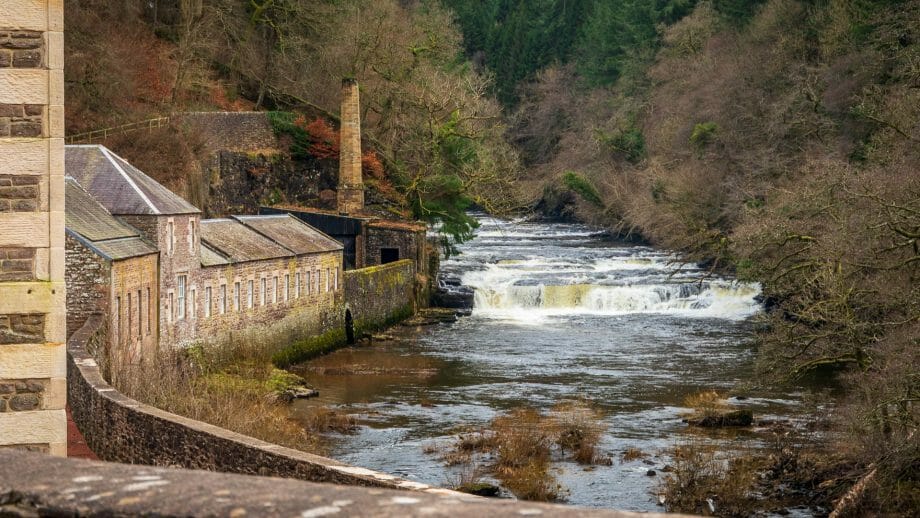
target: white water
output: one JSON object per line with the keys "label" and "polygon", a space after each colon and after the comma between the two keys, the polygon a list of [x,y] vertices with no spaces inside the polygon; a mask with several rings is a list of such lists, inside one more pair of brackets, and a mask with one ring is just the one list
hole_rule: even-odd
{"label": "white water", "polygon": [[[484,218],[484,229],[477,237],[481,244],[512,246],[529,253],[519,258],[487,262],[478,269],[464,271],[460,277],[461,282],[475,290],[474,316],[534,323],[551,316],[584,315],[622,315],[636,313],[668,314],[689,317],[743,320],[757,313],[761,307],[756,299],[760,292],[760,285],[709,277],[695,265],[680,263],[670,254],[643,247],[584,248],[576,245],[560,249],[547,247],[546,254],[532,253],[540,248],[534,232],[517,232],[512,223]],[[552,238],[567,240],[573,245],[590,237],[592,233],[581,226],[560,234],[558,226]],[[468,257],[461,257],[460,262],[470,262]]]}

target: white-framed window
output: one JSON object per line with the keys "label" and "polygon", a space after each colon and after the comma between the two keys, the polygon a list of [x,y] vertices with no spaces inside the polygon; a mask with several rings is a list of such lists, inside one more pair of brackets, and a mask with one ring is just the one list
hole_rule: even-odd
{"label": "white-framed window", "polygon": [[300,298],[301,290],[301,273],[302,272],[299,271],[295,272],[295,287],[294,294],[295,298]]}
{"label": "white-framed window", "polygon": [[120,311],[121,301],[121,297],[117,296],[115,300],[114,311],[114,340],[116,344],[120,343],[121,331],[121,315]]}
{"label": "white-framed window", "polygon": [[194,248],[196,228],[196,222],[193,217],[189,217],[187,239],[188,249],[190,253],[194,253],[195,249]]}
{"label": "white-framed window", "polygon": [[337,266],[334,270],[334,279],[333,290],[337,292],[338,288],[339,269]]}
{"label": "white-framed window", "polygon": [[147,314],[147,319],[146,332],[148,336],[151,332],[151,321],[154,317],[153,314],[153,307],[151,304],[151,294],[150,289],[148,286],[146,289]]}
{"label": "white-framed window", "polygon": [[221,284],[220,286],[219,299],[218,304],[219,302],[219,313],[222,314],[226,313],[227,307],[227,289],[226,284]]}
{"label": "white-framed window", "polygon": [[330,269],[326,267],[325,274],[325,291],[328,292],[330,288]]}
{"label": "white-framed window", "polygon": [[238,280],[234,284],[234,311],[239,312],[241,308],[240,304],[241,302],[241,284]]}
{"label": "white-framed window", "polygon": [[127,306],[126,304],[127,324],[127,328],[126,337],[129,342],[132,338],[133,326],[132,297],[130,291],[126,297]]}
{"label": "white-framed window", "polygon": [[306,272],[305,270],[305,281],[306,295],[310,295],[311,291],[311,273],[308,269]]}
{"label": "white-framed window", "polygon": [[185,318],[186,314],[186,291],[187,275],[179,275],[177,283],[178,285],[177,306],[176,319],[181,320]]}
{"label": "white-framed window", "polygon": [[289,299],[290,274],[286,273],[285,275],[284,273],[284,301],[288,301]]}
{"label": "white-framed window", "polygon": [[174,250],[175,236],[174,221],[170,218],[167,222],[167,234],[166,238],[167,240],[167,255],[172,257]]}
{"label": "white-framed window", "polygon": [[252,309],[254,304],[254,281],[250,279],[247,283],[247,305],[248,309]]}
{"label": "white-framed window", "polygon": [[278,302],[278,295],[279,287],[278,276],[274,274],[272,281],[272,303],[274,304]]}
{"label": "white-framed window", "polygon": [[265,306],[267,298],[267,282],[265,277],[260,278],[260,305]]}
{"label": "white-framed window", "polygon": [[204,312],[206,318],[211,316],[212,308],[212,289],[209,285],[205,287],[204,304]]}
{"label": "white-framed window", "polygon": [[194,319],[197,315],[197,289],[192,287],[189,291],[189,306],[188,310],[189,314],[189,318]]}
{"label": "white-framed window", "polygon": [[143,335],[143,315],[142,294],[142,290],[137,290],[136,294],[137,308],[137,335],[140,339]]}

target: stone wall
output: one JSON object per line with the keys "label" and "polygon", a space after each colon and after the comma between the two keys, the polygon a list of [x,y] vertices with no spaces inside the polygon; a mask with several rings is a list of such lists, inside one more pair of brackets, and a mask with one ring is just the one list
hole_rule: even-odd
{"label": "stone wall", "polygon": [[247,474],[255,474],[352,485],[440,491],[422,484],[400,480],[393,476],[347,465],[330,459],[274,445],[211,425],[166,412],[134,400],[118,392],[104,380],[96,362],[85,348],[94,341],[102,340],[102,317],[97,315],[89,319],[86,325],[75,333],[68,342],[68,395],[73,418],[93,452],[102,460],[157,466],[169,466]]}
{"label": "stone wall", "polygon": [[65,371],[64,194],[64,150],[63,3],[58,0],[0,0],[0,164],[0,311],[0,391],[3,391],[0,416],[0,447],[23,447],[62,455],[66,453],[66,432],[64,379]]}
{"label": "stone wall", "polygon": [[159,328],[158,323],[159,309],[158,264],[159,254],[149,254],[115,261],[111,264],[110,303],[114,302],[114,307],[109,307],[110,329],[109,351],[114,357],[110,359],[113,365],[137,364],[145,360],[149,361],[154,359],[158,349]]}
{"label": "stone wall", "polygon": [[357,329],[372,329],[391,323],[395,320],[409,316],[414,309],[413,303],[416,286],[414,262],[410,260],[402,260],[392,263],[345,272],[345,299]]}
{"label": "stone wall", "polygon": [[195,132],[204,142],[210,151],[248,151],[252,152],[277,149],[279,144],[266,112],[190,112],[179,114],[174,117],[179,123],[184,124]]}
{"label": "stone wall", "polygon": [[110,263],[90,250],[74,237],[68,234],[66,238],[66,262],[65,275],[67,287],[66,303],[67,307],[67,337],[71,336],[74,332],[82,327],[91,314],[108,314],[108,309],[111,280]]}
{"label": "stone wall", "polygon": [[[198,281],[199,287],[197,318],[198,336],[219,340],[229,333],[236,333],[255,327],[269,326],[290,316],[302,326],[309,322],[313,329],[297,329],[300,333],[320,334],[337,325],[340,319],[337,315],[343,296],[343,282],[341,278],[341,251],[305,255],[294,258],[249,262],[202,268]],[[211,314],[207,318],[204,306],[206,287],[211,287]],[[220,285],[226,286],[227,305],[225,313],[220,311]],[[240,308],[235,307],[235,286],[238,281],[240,285]],[[253,285],[252,308],[249,307],[249,281]],[[265,303],[262,304],[261,279],[265,279]],[[278,294],[274,293],[274,280],[278,279]],[[285,300],[285,278],[288,283]],[[299,293],[297,275],[300,275]]]}
{"label": "stone wall", "polygon": [[54,459],[28,452],[0,451],[0,478],[4,483],[0,490],[0,513],[12,516],[152,516],[165,517],[209,516],[308,517],[333,516],[373,516],[379,518],[403,518],[429,516],[446,516],[461,518],[543,516],[565,518],[679,518],[684,515],[649,513],[637,513],[500,499],[486,499],[444,490],[430,490],[411,493],[386,489],[338,486],[300,481],[175,469],[157,468],[71,459]]}

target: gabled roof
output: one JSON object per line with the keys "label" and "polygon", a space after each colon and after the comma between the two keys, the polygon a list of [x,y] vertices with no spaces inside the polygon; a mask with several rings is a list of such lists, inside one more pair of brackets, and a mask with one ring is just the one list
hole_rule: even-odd
{"label": "gabled roof", "polygon": [[231,263],[290,257],[295,256],[292,252],[234,219],[209,219],[201,221],[200,227],[201,241],[210,248],[209,252],[215,252],[224,257]]}
{"label": "gabled roof", "polygon": [[230,260],[218,251],[212,248],[205,243],[201,243],[200,250],[200,259],[201,265],[205,267],[214,266],[226,265],[230,264]]}
{"label": "gabled roof", "polygon": [[233,218],[298,255],[336,251],[343,250],[343,245],[334,239],[314,228],[302,222],[290,214],[283,214],[279,215],[241,216],[234,216]]}
{"label": "gabled roof", "polygon": [[103,146],[99,145],[65,145],[65,173],[73,178],[111,213],[117,215],[146,215],[191,214],[197,213],[201,211]]}
{"label": "gabled roof", "polygon": [[142,238],[139,231],[112,216],[106,209],[95,200],[71,177],[65,177],[65,227],[67,231],[95,252],[110,260],[116,260],[157,253],[157,249],[153,245]]}

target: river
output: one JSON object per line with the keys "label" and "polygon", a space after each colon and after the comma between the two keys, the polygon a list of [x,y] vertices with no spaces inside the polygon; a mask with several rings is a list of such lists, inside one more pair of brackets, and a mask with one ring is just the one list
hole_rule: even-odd
{"label": "river", "polygon": [[[527,406],[546,410],[563,399],[588,399],[603,412],[606,431],[599,446],[614,459],[613,465],[588,468],[569,461],[556,462],[552,471],[565,490],[567,503],[641,511],[658,511],[656,493],[669,448],[694,436],[712,442],[758,445],[763,436],[756,431],[700,433],[681,421],[685,396],[711,389],[746,397],[736,403],[752,409],[758,419],[787,414],[800,403],[796,393],[737,392],[751,378],[755,353],[751,339],[752,317],[759,313],[758,286],[712,276],[664,251],[612,241],[594,229],[582,225],[511,222],[483,217],[476,238],[460,247],[461,254],[442,263],[442,277],[457,279],[476,290],[473,314],[454,323],[400,330],[398,338],[369,347],[344,349],[303,366],[298,371],[320,390],[320,398],[296,403],[302,411],[313,405],[331,405],[356,415],[362,424],[356,433],[334,439],[331,455],[345,462],[436,485],[451,485],[463,468],[447,467],[431,449],[449,446],[458,431],[484,425],[504,411]],[[647,458],[624,461],[620,455],[630,447],[648,453]]]}

